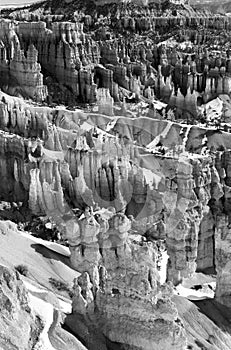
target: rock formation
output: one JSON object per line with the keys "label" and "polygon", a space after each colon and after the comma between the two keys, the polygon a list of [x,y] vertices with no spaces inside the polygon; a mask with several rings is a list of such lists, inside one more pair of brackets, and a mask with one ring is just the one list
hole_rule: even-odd
{"label": "rock formation", "polygon": [[[172,293],[172,289],[171,285],[160,285],[157,268],[158,252],[157,246],[153,243],[132,241],[126,239],[122,240],[118,240],[118,233],[111,233],[109,228],[108,237],[102,247],[102,265],[97,269],[92,272],[92,278],[85,272],[75,281],[75,285],[73,301],[73,310],[74,316],[78,318],[78,315],[84,315],[86,319],[86,324],[92,322],[96,324],[98,329],[107,338],[116,343],[125,344],[128,349],[151,349],[156,346],[160,349],[168,348],[175,349],[184,349],[186,344],[185,335],[181,325],[177,319],[177,312],[171,300]],[[118,220],[126,218],[113,218],[114,224]],[[116,230],[112,225],[112,230]],[[112,245],[113,249],[108,248]]]}
{"label": "rock formation", "polygon": [[[8,121],[9,115],[9,105],[13,106],[17,100],[9,100],[4,97],[2,104],[2,127],[13,132],[27,136],[34,135],[31,140],[10,134],[6,131],[1,134],[3,149],[1,160],[2,164],[2,197],[25,202],[29,199],[31,209],[36,213],[44,212],[54,216],[53,209],[57,209],[63,215],[70,211],[65,202],[63,188],[67,191],[69,197],[74,207],[84,208],[85,205],[92,206],[97,204],[101,207],[114,207],[117,212],[121,211],[134,216],[133,226],[141,232],[147,234],[155,239],[166,238],[170,257],[168,272],[170,280],[176,282],[196,270],[197,248],[201,259],[205,259],[201,244],[198,249],[198,240],[204,240],[207,234],[211,235],[210,246],[211,255],[213,248],[213,227],[207,232],[205,217],[212,217],[209,208],[212,198],[223,197],[223,187],[216,164],[210,156],[188,158],[189,155],[173,149],[171,157],[155,158],[156,173],[147,168],[143,168],[143,164],[151,157],[147,154],[142,156],[130,142],[122,146],[118,139],[110,135],[101,136],[94,127],[90,127],[91,133],[74,134],[67,140],[65,134],[65,128],[69,129],[70,125],[70,118],[66,126],[67,117],[55,118],[56,125],[50,123],[56,114],[55,110],[41,108],[43,119],[39,118],[41,114],[38,108],[36,113],[32,107],[27,107],[23,104],[15,109],[15,121],[12,126]],[[169,128],[161,142],[175,147],[171,141],[171,134],[176,135],[186,149],[190,149],[193,141],[194,131],[189,128],[182,131],[175,124],[162,121],[164,129]],[[140,124],[141,133],[140,138],[148,138],[143,134],[148,131],[150,136],[158,139],[157,123],[151,120],[143,119],[146,124]],[[85,116],[76,113],[71,127],[80,131]],[[114,127],[115,132],[126,133],[127,121],[125,125],[121,118]],[[178,255],[176,254],[177,246],[175,239],[175,229],[179,230],[178,238],[180,242]],[[136,125],[133,133],[128,136],[134,139],[134,134],[138,127],[136,118],[132,124]],[[33,118],[29,124],[30,130],[22,124],[28,124],[27,115]],[[44,137],[44,144],[38,139],[32,139],[36,136]],[[209,143],[213,143],[214,134],[210,136]],[[213,255],[209,258],[211,263],[214,259]],[[199,149],[204,148],[201,141]],[[21,125],[19,130],[18,119]],[[190,250],[187,246],[190,241]],[[137,121],[142,123],[142,118]],[[164,134],[162,130],[159,135]],[[206,131],[201,129],[201,133]]]}
{"label": "rock formation", "polygon": [[[6,70],[24,86],[33,87],[33,94],[31,89],[26,89],[26,94],[36,99],[43,100],[48,96],[47,89],[43,84],[43,79],[40,68],[46,73],[49,93],[49,102],[53,99],[59,102],[68,102],[73,104],[77,102],[94,103],[97,97],[97,89],[108,88],[111,96],[116,102],[120,100],[118,85],[134,93],[139,97],[145,94],[145,89],[150,85],[151,95],[155,95],[177,110],[176,116],[186,118],[187,114],[196,119],[200,114],[197,108],[198,96],[202,97],[204,103],[220,95],[229,93],[230,79],[229,75],[230,71],[229,52],[218,54],[209,49],[211,32],[216,36],[218,42],[226,41],[225,35],[220,34],[222,29],[229,30],[231,25],[229,18],[225,16],[215,17],[206,16],[198,12],[188,12],[190,7],[183,7],[185,18],[178,16],[161,16],[154,4],[145,5],[129,3],[125,5],[120,4],[113,7],[110,13],[110,5],[97,6],[100,15],[102,8],[108,13],[108,17],[102,15],[94,18],[93,9],[87,7],[85,14],[81,9],[74,15],[73,22],[64,22],[62,17],[49,15],[39,14],[32,19],[31,11],[20,13],[12,13],[9,17],[17,18],[20,22],[1,21],[1,70]],[[131,32],[130,38],[115,37],[113,30],[117,20],[120,33]],[[135,32],[139,34],[147,33],[149,41],[135,40],[132,34]],[[169,28],[174,28],[173,34],[176,39],[173,45],[169,45]],[[57,86],[58,94],[53,91],[54,77],[61,86]],[[203,30],[199,32],[194,28],[195,24],[203,26]],[[153,29],[158,33],[155,40],[150,34]],[[30,69],[26,60],[34,62]],[[137,16],[137,11],[142,8],[141,17]],[[27,72],[21,76],[18,72]],[[25,59],[27,50],[29,58]]]}
{"label": "rock formation", "polygon": [[[46,215],[56,227],[69,246],[71,266],[82,274],[75,280],[72,317],[79,325],[72,329],[89,349],[106,350],[108,344],[117,344],[122,349],[187,349],[187,335],[179,318],[173,299],[174,287],[197,272],[216,268],[217,276],[216,298],[222,304],[230,306],[230,186],[230,99],[231,73],[229,33],[231,29],[231,20],[227,15],[215,16],[210,13],[197,11],[185,3],[157,4],[150,1],[123,2],[99,1],[88,3],[65,1],[61,15],[54,0],[34,8],[2,12],[0,24],[0,74],[2,78],[0,96],[0,199],[13,202],[21,202],[35,215]],[[7,282],[3,280],[4,299]],[[32,100],[27,102],[17,96]],[[3,268],[2,276],[8,275]]]}
{"label": "rock formation", "polygon": [[5,350],[18,349],[16,350],[25,349],[34,349],[38,341],[39,335],[43,328],[43,325],[39,317],[34,316],[29,306],[28,294],[20,278],[19,273],[14,272],[3,266],[0,266],[0,290],[1,300],[0,307],[1,311],[0,324],[0,343],[1,349]]}
{"label": "rock formation", "polygon": [[7,74],[12,78],[16,79],[18,85],[24,92],[28,96],[37,101],[44,101],[48,94],[47,87],[43,83],[43,76],[41,72],[41,66],[38,62],[38,52],[32,44],[28,46],[28,49],[25,53],[20,47],[20,43],[11,23],[7,22],[2,22],[0,25],[2,33],[2,38],[0,52],[0,62],[1,72]]}

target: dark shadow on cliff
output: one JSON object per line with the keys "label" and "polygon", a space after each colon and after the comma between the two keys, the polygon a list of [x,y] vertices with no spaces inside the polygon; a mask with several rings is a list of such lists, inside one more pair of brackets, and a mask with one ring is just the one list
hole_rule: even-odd
{"label": "dark shadow on cliff", "polygon": [[7,69],[7,71],[1,71],[0,74],[0,87],[2,90],[4,92],[12,96],[20,97],[25,99],[29,98],[28,97],[22,86],[18,83],[17,79],[10,74]]}
{"label": "dark shadow on cliff", "polygon": [[199,309],[201,313],[202,313],[215,323],[219,328],[225,332],[229,333],[231,336],[231,308],[224,305],[214,299],[208,300],[200,300],[192,302],[199,308]]}
{"label": "dark shadow on cliff", "polygon": [[61,262],[71,268],[72,268],[69,258],[57,252],[50,250],[52,249],[47,248],[41,244],[32,244],[31,246],[36,252],[37,253],[41,254],[44,258],[51,260],[51,259],[56,261]]}
{"label": "dark shadow on cliff", "polygon": [[32,221],[34,216],[28,207],[14,203],[0,201],[0,220],[10,220],[16,224],[23,223],[23,224],[29,221]]}
{"label": "dark shadow on cliff", "polygon": [[202,269],[198,269],[195,271],[199,273],[200,272],[204,274],[205,275],[212,276],[216,276],[216,273],[217,275],[214,265],[213,267],[209,267]]}
{"label": "dark shadow on cliff", "polygon": [[89,350],[123,350],[124,348],[122,344],[112,342],[103,335],[99,328],[97,328],[97,324],[93,323],[88,317],[77,313],[68,315],[67,316],[63,325],[62,328],[66,331],[73,335]]}

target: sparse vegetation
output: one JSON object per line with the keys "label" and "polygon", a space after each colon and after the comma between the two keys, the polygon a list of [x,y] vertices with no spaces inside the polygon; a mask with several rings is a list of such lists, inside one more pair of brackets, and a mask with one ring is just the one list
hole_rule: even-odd
{"label": "sparse vegetation", "polygon": [[16,271],[17,271],[22,275],[26,277],[29,275],[29,270],[27,265],[20,264],[20,265],[15,266]]}
{"label": "sparse vegetation", "polygon": [[68,284],[60,280],[58,280],[54,278],[50,277],[52,278],[49,278],[49,282],[52,286],[55,289],[59,291],[63,291],[67,293],[68,293],[68,294],[71,298],[73,295],[72,289],[70,288]]}

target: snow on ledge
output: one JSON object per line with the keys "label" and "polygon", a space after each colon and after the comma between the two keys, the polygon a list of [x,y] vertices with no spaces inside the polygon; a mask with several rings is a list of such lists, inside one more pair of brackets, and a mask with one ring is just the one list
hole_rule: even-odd
{"label": "snow on ledge", "polygon": [[213,299],[215,294],[213,290],[208,290],[210,289],[204,290],[203,289],[203,285],[201,291],[184,287],[181,285],[179,285],[175,288],[174,293],[177,295],[179,295],[186,298],[190,300],[198,300]]}

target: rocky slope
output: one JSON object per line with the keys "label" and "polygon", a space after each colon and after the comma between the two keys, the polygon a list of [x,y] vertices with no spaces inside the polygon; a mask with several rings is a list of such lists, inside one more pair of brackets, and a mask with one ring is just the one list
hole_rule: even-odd
{"label": "rocky slope", "polygon": [[32,314],[29,304],[27,291],[25,289],[18,273],[13,272],[7,268],[1,265],[0,270],[0,284],[1,304],[0,333],[0,345],[2,350],[21,349],[33,349],[37,342],[43,327],[42,323],[39,317]]}

